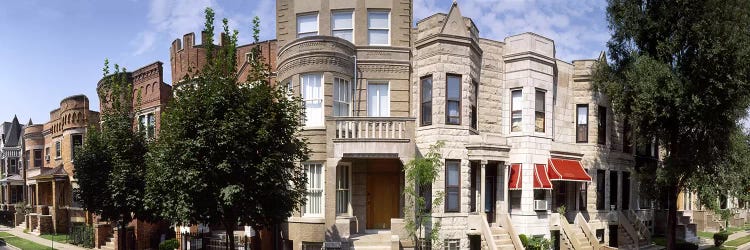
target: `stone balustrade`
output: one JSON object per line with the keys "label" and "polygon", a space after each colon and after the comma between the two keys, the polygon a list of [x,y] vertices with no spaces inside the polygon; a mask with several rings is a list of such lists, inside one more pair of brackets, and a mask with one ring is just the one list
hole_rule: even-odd
{"label": "stone balustrade", "polygon": [[407,128],[414,128],[414,118],[396,117],[336,117],[330,119],[335,121],[335,135],[334,139],[339,140],[369,140],[398,141],[408,142],[413,136],[412,130]]}

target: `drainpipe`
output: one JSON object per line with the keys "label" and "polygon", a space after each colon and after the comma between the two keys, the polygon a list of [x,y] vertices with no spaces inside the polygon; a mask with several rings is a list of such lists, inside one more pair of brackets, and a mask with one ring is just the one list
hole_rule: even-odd
{"label": "drainpipe", "polygon": [[357,87],[358,85],[357,70],[358,72],[357,62],[357,58],[356,51],[355,53],[352,57],[354,61],[354,67],[353,80],[354,88],[352,98],[353,103],[354,101],[354,109],[353,113],[357,111],[357,117],[359,113],[359,103],[356,99],[358,91]]}
{"label": "drainpipe", "polygon": [[552,124],[551,132],[552,136],[552,141],[555,141],[555,121],[556,119],[555,114],[555,110],[557,97],[558,79],[557,80],[558,72],[558,68],[557,61],[555,61],[554,71],[553,76],[553,97],[552,118],[551,120]]}

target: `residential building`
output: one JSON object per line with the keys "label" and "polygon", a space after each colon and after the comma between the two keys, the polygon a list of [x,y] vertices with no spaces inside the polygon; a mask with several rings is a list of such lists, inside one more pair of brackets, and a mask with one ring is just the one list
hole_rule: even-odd
{"label": "residential building", "polygon": [[88,128],[98,125],[99,113],[89,109],[89,99],[84,95],[74,95],[64,98],[60,103],[60,107],[50,111],[50,120],[43,124],[30,124],[23,130],[23,140],[28,154],[28,159],[35,159],[26,166],[26,201],[31,210],[23,224],[18,222],[31,232],[36,234],[59,233],[67,232],[70,228],[71,223],[82,223],[90,220],[81,207],[74,202],[72,191],[78,186],[73,174],[75,169],[74,156],[76,148],[82,145]]}
{"label": "residential building", "polygon": [[634,171],[635,161],[627,127],[613,113],[605,96],[591,90],[592,67],[599,58],[567,62],[556,58],[555,41],[537,34],[527,33],[510,36],[501,41],[482,38],[472,19],[463,16],[455,1],[448,13],[437,13],[414,23],[412,1],[321,1],[277,0],[278,81],[303,99],[306,109],[304,133],[312,150],[309,161],[301,163],[309,178],[307,202],[287,222],[285,247],[291,249],[320,248],[326,242],[339,242],[344,246],[412,247],[404,228],[404,215],[406,211],[404,164],[426,153],[430,145],[445,140],[443,170],[432,188],[432,197],[444,194],[444,204],[432,210],[432,216],[441,222],[440,239],[443,247],[467,249],[478,244],[491,248],[521,248],[518,234],[548,237],[555,234],[563,247],[632,246],[649,241],[651,213],[641,208]]}
{"label": "residential building", "polygon": [[19,123],[18,119],[15,115],[11,122],[3,122],[0,126],[0,179],[0,195],[1,199],[0,209],[5,210],[11,210],[15,204],[23,201],[23,159],[23,147],[22,132],[23,126]]}

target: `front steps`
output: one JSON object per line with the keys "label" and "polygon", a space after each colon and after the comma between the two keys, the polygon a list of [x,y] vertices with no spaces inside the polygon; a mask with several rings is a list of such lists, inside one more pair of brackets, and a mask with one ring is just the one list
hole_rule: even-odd
{"label": "front steps", "polygon": [[491,229],[492,235],[492,239],[495,243],[497,249],[504,250],[511,250],[515,249],[511,238],[509,233],[508,233],[506,229],[496,226],[492,226]]}
{"label": "front steps", "polygon": [[108,238],[105,244],[100,247],[100,249],[110,250],[114,250],[115,248],[114,237],[112,236]]}
{"label": "front steps", "polygon": [[378,231],[377,233],[358,235],[353,235],[350,239],[351,245],[351,249],[356,250],[392,250],[392,235],[390,231]]}

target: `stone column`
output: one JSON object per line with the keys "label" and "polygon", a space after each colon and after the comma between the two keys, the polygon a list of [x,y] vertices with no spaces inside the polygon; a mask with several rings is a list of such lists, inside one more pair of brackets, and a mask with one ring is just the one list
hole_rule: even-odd
{"label": "stone column", "polygon": [[477,209],[481,215],[485,213],[485,200],[487,196],[486,191],[486,167],[488,163],[487,160],[482,160],[480,164],[480,180],[479,185],[478,187],[480,191],[480,195],[478,201]]}
{"label": "stone column", "polygon": [[37,182],[34,186],[35,190],[35,197],[36,197],[35,201],[36,201],[34,205],[33,209],[37,209],[34,207],[37,206],[39,203],[39,184],[41,183]]}
{"label": "stone column", "polygon": [[499,207],[500,208],[496,209],[497,213],[507,214],[509,211],[509,194],[508,185],[509,177],[508,179],[509,173],[509,166],[502,164],[498,164],[498,173],[502,173],[502,182],[498,182],[499,185],[501,185],[498,189],[498,193],[502,192],[502,199],[499,203]]}

